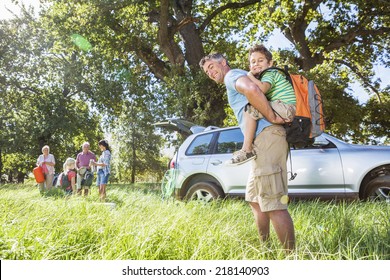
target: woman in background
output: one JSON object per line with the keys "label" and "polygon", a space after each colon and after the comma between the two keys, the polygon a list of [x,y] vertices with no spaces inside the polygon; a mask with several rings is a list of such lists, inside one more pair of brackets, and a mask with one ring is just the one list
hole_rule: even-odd
{"label": "woman in background", "polygon": [[99,147],[102,152],[101,156],[99,158],[98,162],[93,162],[93,165],[97,166],[97,184],[99,188],[99,193],[100,199],[101,201],[105,201],[106,195],[106,188],[108,181],[110,173],[110,167],[111,153],[109,145],[107,141],[108,140],[102,140],[97,143]]}
{"label": "woman in background", "polygon": [[43,183],[39,183],[39,188],[42,193],[45,190],[49,191],[52,188],[55,170],[54,168],[55,164],[55,159],[53,155],[49,153],[50,149],[48,145],[44,145],[42,149],[42,154],[38,157],[36,165],[42,167],[45,178],[45,180]]}

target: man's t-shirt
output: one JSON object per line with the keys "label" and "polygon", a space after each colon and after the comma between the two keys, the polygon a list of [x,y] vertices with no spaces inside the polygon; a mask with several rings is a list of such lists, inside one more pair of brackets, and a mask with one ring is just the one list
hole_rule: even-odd
{"label": "man's t-shirt", "polygon": [[[245,128],[245,122],[243,116],[244,111],[244,107],[249,103],[245,95],[240,93],[236,89],[236,82],[239,78],[243,76],[247,76],[247,71],[239,69],[232,69],[225,75],[224,82],[226,87],[228,100],[230,106],[231,106],[234,113],[238,121],[240,128],[244,134]],[[265,119],[266,118],[262,118],[257,121],[257,125],[256,134],[257,135],[266,127],[272,124]]]}
{"label": "man's t-shirt", "polygon": [[85,155],[83,152],[79,153],[76,158],[76,165],[78,168],[85,167],[89,167],[89,164],[91,159],[95,161],[96,161],[96,157],[94,153],[89,151]]}

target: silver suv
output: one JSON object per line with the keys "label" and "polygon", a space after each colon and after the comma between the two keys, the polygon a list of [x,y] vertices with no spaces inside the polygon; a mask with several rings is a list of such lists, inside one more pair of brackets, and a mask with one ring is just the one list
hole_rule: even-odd
{"label": "silver suv", "polygon": [[[363,199],[374,198],[390,201],[390,146],[384,146],[358,145],[350,144],[324,133],[316,138],[313,145],[299,149],[292,147],[287,162],[289,173],[289,196],[303,198],[320,198],[325,199],[334,198],[353,199],[358,198]],[[187,122],[187,128],[184,132],[183,125],[180,132],[189,135],[178,149],[170,164],[170,184],[177,199],[195,199],[207,201],[220,197],[231,196],[243,196],[251,164],[251,161],[240,165],[225,165],[226,161],[231,158],[233,152],[241,148],[243,143],[243,136],[239,127],[218,128],[214,127],[203,128],[198,126],[191,126],[196,129],[196,133],[188,127],[191,123]],[[182,125],[181,119],[170,119],[169,125],[165,122],[159,123],[159,126],[175,126]]]}

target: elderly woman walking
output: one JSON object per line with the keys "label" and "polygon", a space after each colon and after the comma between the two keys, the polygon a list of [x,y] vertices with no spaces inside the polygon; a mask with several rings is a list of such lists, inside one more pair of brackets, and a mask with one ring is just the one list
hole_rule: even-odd
{"label": "elderly woman walking", "polygon": [[53,155],[49,153],[50,149],[48,145],[46,145],[42,147],[42,154],[38,157],[36,165],[42,167],[45,178],[45,180],[43,183],[39,183],[39,188],[41,192],[45,191],[45,190],[49,191],[52,188],[55,170],[54,168],[55,164],[55,159]]}

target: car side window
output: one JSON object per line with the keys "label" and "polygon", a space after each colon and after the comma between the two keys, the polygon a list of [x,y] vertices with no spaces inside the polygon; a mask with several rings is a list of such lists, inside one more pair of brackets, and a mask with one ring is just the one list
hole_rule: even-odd
{"label": "car side window", "polygon": [[213,133],[209,133],[209,134],[200,135],[194,139],[188,148],[186,152],[186,155],[200,155],[207,154],[209,150],[211,141],[213,136]]}
{"label": "car side window", "polygon": [[309,149],[325,149],[336,148],[336,146],[331,142],[322,136],[317,136],[319,137],[316,137],[314,142],[304,147],[296,147],[292,145],[290,145],[290,149],[297,150],[304,149],[308,150]]}
{"label": "car side window", "polygon": [[216,152],[218,154],[229,153],[233,153],[233,152],[241,149],[242,147],[244,138],[242,133],[240,129],[233,129],[229,130],[221,131],[219,135],[217,143]]}

